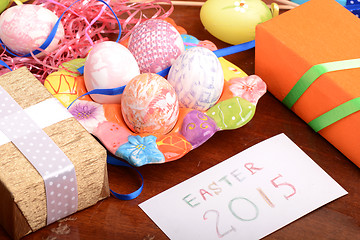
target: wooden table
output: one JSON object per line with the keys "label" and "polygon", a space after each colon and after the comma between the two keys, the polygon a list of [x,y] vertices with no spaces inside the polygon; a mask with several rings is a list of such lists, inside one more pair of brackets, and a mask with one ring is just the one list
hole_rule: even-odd
{"label": "wooden table", "polygon": [[[360,239],[360,169],[345,157],[335,148],[280,102],[270,93],[266,93],[258,103],[256,113],[253,119],[243,127],[235,130],[218,132],[203,145],[189,153],[179,160],[160,165],[148,165],[138,168],[145,180],[144,190],[138,198],[130,201],[121,201],[111,197],[100,202],[96,205],[75,214],[63,220],[50,225],[36,232],[25,237],[24,240],[45,239],[49,240],[58,239],[112,239],[142,239],[146,240],[159,239],[167,239],[167,237],[137,205],[142,202],[203,171],[252,146],[253,145],[280,133],[284,133],[292,140],[322,168],[344,188],[349,192],[349,194],[320,208],[266,237],[266,239]],[[220,48],[229,46],[210,35],[201,24],[199,16],[200,7],[191,7],[175,6],[175,10],[171,16],[178,25],[185,27],[190,35],[195,35],[199,40],[211,40]],[[109,175],[110,187],[114,190],[121,193],[129,193],[139,188],[140,180],[131,169],[109,166]],[[254,74],[254,49],[226,57],[230,61],[240,67],[249,75]],[[4,230],[0,228],[0,239],[9,239]]]}

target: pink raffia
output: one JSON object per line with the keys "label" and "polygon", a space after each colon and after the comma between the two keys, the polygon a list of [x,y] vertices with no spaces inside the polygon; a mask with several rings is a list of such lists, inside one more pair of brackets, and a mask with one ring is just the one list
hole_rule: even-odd
{"label": "pink raffia", "polygon": [[[46,52],[45,57],[39,58],[33,55],[27,58],[18,57],[14,57],[1,49],[0,58],[14,70],[24,66],[26,67],[43,83],[47,75],[57,70],[62,63],[78,58],[85,58],[92,46],[97,43],[108,40],[115,40],[119,32],[117,21],[110,9],[106,7],[103,3],[96,0],[83,0],[74,4],[64,15],[61,21],[64,27],[65,33],[65,37],[56,50],[52,52]],[[133,28],[147,19],[153,18],[162,19],[169,17],[173,10],[173,6],[170,0],[135,1],[123,0],[103,0],[110,5],[117,16],[121,24],[122,32],[120,42],[124,41],[130,37]],[[75,0],[34,0],[32,4],[40,5],[52,11],[59,17]],[[10,71],[0,65],[0,75]],[[168,10],[165,10],[159,3],[169,3]]]}

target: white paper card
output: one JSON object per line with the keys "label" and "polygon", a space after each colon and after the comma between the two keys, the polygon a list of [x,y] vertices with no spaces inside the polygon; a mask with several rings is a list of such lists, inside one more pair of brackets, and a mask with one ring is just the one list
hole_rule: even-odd
{"label": "white paper card", "polygon": [[339,185],[284,134],[279,134],[252,147],[181,183],[140,204],[141,209],[153,220],[170,239],[260,239],[327,203],[348,193]]}

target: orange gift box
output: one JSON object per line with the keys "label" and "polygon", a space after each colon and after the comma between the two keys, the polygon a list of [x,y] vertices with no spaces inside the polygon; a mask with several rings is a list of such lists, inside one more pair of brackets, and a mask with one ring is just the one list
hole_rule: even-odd
{"label": "orange gift box", "polygon": [[[282,101],[297,82],[313,65],[360,58],[360,46],[358,42],[360,38],[360,19],[347,10],[334,0],[311,0],[299,6],[257,26],[256,30],[255,63],[255,74],[259,76],[267,83],[269,91],[278,99]],[[308,123],[334,108],[346,102],[360,97],[360,68],[358,68],[328,72],[317,78],[290,109]],[[348,158],[360,167],[360,110],[355,112],[324,128],[318,132],[331,143]]]}

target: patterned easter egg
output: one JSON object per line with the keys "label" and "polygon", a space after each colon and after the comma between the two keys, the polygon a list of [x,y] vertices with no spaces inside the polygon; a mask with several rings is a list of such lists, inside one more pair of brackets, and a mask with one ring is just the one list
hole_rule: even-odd
{"label": "patterned easter egg", "polygon": [[229,129],[227,130],[234,129],[241,127],[250,121],[254,115],[256,109],[255,105],[246,100],[239,97],[234,97],[223,101],[217,104],[207,111],[206,114],[211,117],[215,121],[217,126],[222,130]]}
{"label": "patterned easter egg", "polygon": [[172,161],[180,158],[190,151],[191,149],[192,151],[192,146],[181,134],[177,133],[176,133],[164,135],[159,139],[157,139],[157,145],[159,150],[164,154],[165,160],[166,161]]}
{"label": "patterned easter egg", "polygon": [[194,47],[187,50],[181,55],[177,59],[171,68],[167,79],[174,88],[178,96],[180,107],[191,108],[201,111],[205,111],[214,105],[220,97],[223,89],[224,79],[223,71],[220,63],[215,54],[207,48],[199,47]]}
{"label": "patterned easter egg", "polygon": [[45,80],[44,83],[45,88],[55,97],[66,107],[67,107],[78,97],[77,92],[77,85],[76,76],[74,76],[70,73],[64,70],[59,70],[59,71],[49,74]]}
{"label": "patterned easter egg", "polygon": [[180,54],[184,52],[184,48],[182,39],[178,31],[169,23],[160,19],[150,19],[135,27],[129,39],[128,47],[135,57],[140,69],[141,73],[156,73],[172,65],[175,60]]}
{"label": "patterned easter egg", "polygon": [[150,73],[144,73],[132,79],[127,85],[123,93],[121,104],[121,108],[124,120],[131,130],[137,133],[141,133],[166,134],[175,126],[179,113],[179,106],[176,94],[173,88],[166,80],[166,79],[156,74]]}
{"label": "patterned easter egg", "polygon": [[[47,9],[38,5],[28,4],[22,4],[9,8],[2,13],[0,17],[0,38],[7,47],[18,54],[23,55],[27,54],[35,50],[43,44],[48,37],[58,18],[54,13]],[[54,38],[50,45],[46,49],[46,51],[50,52],[54,50],[58,47],[58,44],[64,36],[64,30],[62,25],[60,22],[58,29]]]}
{"label": "patterned easter egg", "polygon": [[183,120],[182,128],[181,128],[180,132],[185,138],[188,141],[193,145],[193,149],[199,146],[209,139],[218,129],[216,125],[215,121],[205,114],[197,110],[193,110],[187,114]]}
{"label": "patterned easter egg", "polygon": [[[105,41],[95,45],[87,57],[84,67],[84,75],[85,85],[88,91],[95,89],[105,89],[121,87],[125,85],[134,77],[140,74],[138,65],[134,57],[128,49],[121,44],[111,41]],[[120,103],[121,95],[107,96],[109,95],[92,94],[90,98],[99,103]]]}

